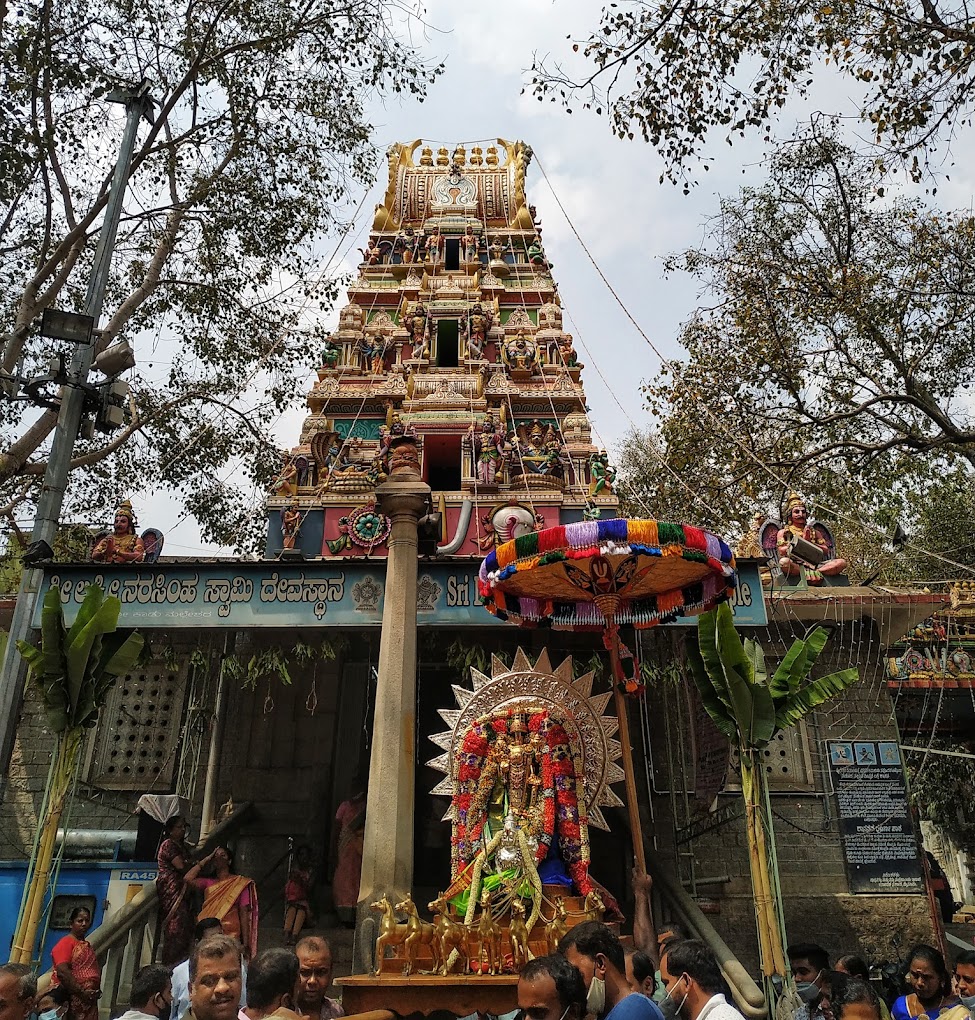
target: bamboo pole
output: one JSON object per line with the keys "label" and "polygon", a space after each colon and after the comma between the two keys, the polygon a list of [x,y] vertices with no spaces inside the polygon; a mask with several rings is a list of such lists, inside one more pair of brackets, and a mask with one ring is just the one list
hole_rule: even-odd
{"label": "bamboo pole", "polygon": [[619,651],[619,638],[617,626],[607,616],[607,632],[610,637],[611,681],[614,693],[614,701],[618,720],[626,794],[628,817],[631,833],[634,857],[634,862],[640,873],[646,873],[646,865],[643,840],[629,731],[627,701],[617,679],[620,664]]}
{"label": "bamboo pole", "polygon": [[13,951],[18,957],[17,961],[28,965],[32,962],[34,942],[36,938],[44,899],[47,889],[58,828],[71,782],[76,757],[80,746],[81,730],[71,729],[63,736],[55,781],[55,786],[44,828],[36,869],[32,881],[33,888],[30,897],[28,911],[25,916],[20,941]]}
{"label": "bamboo pole", "polygon": [[743,751],[741,759],[742,788],[746,809],[746,823],[749,857],[761,954],[760,961],[764,977],[769,977],[774,974],[786,974],[784,955],[776,905],[768,865],[768,851],[762,809],[760,784],[754,750]]}

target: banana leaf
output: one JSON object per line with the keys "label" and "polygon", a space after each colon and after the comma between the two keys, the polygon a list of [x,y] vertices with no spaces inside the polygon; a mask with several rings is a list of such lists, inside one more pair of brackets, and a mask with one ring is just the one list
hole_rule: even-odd
{"label": "banana leaf", "polygon": [[825,628],[818,627],[806,638],[795,641],[774,674],[770,687],[774,698],[786,697],[796,692],[803,681],[808,675],[814,663],[828,640],[829,634]]}
{"label": "banana leaf", "polygon": [[691,673],[706,711],[721,733],[731,741],[737,743],[738,739],[737,727],[729,714],[729,710],[717,695],[714,683],[694,642],[690,641],[686,647],[686,652],[691,669]]}
{"label": "banana leaf", "polygon": [[734,712],[716,642],[716,630],[717,618],[716,611],[712,610],[698,616],[697,649],[701,657],[703,668],[710,679],[713,692],[725,709],[727,719],[734,721]]}
{"label": "banana leaf", "polygon": [[794,724],[815,708],[849,688],[859,680],[859,674],[857,668],[847,668],[812,681],[791,695],[778,705],[776,712],[776,724],[778,728],[786,728]]}
{"label": "banana leaf", "polygon": [[[111,597],[101,601],[93,612],[89,612],[86,624],[79,629],[73,626],[69,633],[66,658],[68,669],[67,675],[69,696],[73,710],[77,708],[82,698],[89,665],[93,657],[97,659],[100,648],[101,635],[116,629],[121,607],[121,602],[117,598]],[[84,603],[89,603],[89,597],[94,593],[93,605],[101,595],[101,590],[91,585]]]}
{"label": "banana leaf", "polygon": [[753,664],[746,654],[734,624],[733,613],[729,604],[725,601],[716,609],[716,643],[720,658],[724,667],[732,666],[748,685],[753,685],[755,681]]}
{"label": "banana leaf", "polygon": [[760,644],[750,639],[745,639],[743,645],[745,653],[751,661],[755,683],[764,687],[767,687],[768,678],[764,652]]}

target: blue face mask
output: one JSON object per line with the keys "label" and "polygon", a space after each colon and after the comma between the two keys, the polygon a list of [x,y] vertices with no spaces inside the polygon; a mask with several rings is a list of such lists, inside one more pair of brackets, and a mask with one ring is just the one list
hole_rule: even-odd
{"label": "blue face mask", "polygon": [[[809,982],[796,982],[795,987],[797,994],[804,1003],[809,1004],[813,1003],[819,996],[821,991],[816,981]],[[817,980],[822,975],[822,970],[817,975]]]}
{"label": "blue face mask", "polygon": [[58,1012],[56,1008],[53,1008],[39,1013],[38,1020],[58,1020],[59,1016]]}
{"label": "blue face mask", "polygon": [[975,995],[971,996],[959,996],[959,1000],[964,1007],[970,1011],[975,1010]]}

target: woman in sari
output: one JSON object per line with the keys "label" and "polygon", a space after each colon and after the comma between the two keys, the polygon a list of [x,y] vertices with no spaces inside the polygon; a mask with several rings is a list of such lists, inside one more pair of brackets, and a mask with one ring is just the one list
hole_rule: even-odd
{"label": "woman in sari", "polygon": [[355,791],[350,799],[342,803],[338,809],[336,819],[340,826],[337,842],[337,857],[332,887],[334,904],[341,920],[347,925],[354,922],[356,905],[358,900],[363,848],[366,795],[364,788]]}
{"label": "woman in sari", "polygon": [[258,918],[258,901],[255,883],[247,877],[234,874],[234,855],[228,847],[219,846],[206,858],[200,862],[200,867],[211,864],[214,878],[196,878],[192,870],[187,876],[186,881],[205,892],[203,906],[197,917],[197,922],[211,917],[218,919],[225,933],[238,939],[242,946],[245,960],[253,959],[257,952]]}
{"label": "woman in sari", "polygon": [[63,986],[69,995],[69,1020],[98,1020],[98,999],[100,995],[100,966],[94,951],[85,937],[93,919],[87,907],[77,907],[70,914],[70,932],[52,947],[53,983]]}
{"label": "woman in sari", "polygon": [[187,829],[187,821],[182,815],[176,815],[165,822],[165,837],[159,848],[157,859],[158,870],[156,882],[163,919],[162,934],[161,963],[172,966],[188,958],[193,934],[194,918],[190,902],[191,890],[186,881],[186,876],[190,869],[189,851],[184,841]]}

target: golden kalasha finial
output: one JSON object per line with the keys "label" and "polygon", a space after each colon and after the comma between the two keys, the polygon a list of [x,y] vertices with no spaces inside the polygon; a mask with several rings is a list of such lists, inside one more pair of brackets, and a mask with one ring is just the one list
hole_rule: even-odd
{"label": "golden kalasha finial", "polygon": [[482,148],[479,146],[474,146],[471,151],[470,164],[471,166],[478,167],[483,164],[483,159]]}
{"label": "golden kalasha finial", "polygon": [[492,145],[488,147],[487,151],[486,162],[488,166],[497,166],[499,162],[497,147]]}
{"label": "golden kalasha finial", "polygon": [[421,152],[420,165],[423,166],[433,166],[433,158],[432,149],[428,146],[424,146]]}
{"label": "golden kalasha finial", "polygon": [[459,166],[464,166],[467,160],[466,153],[466,149],[463,145],[458,144],[453,152],[452,161]]}
{"label": "golden kalasha finial", "polygon": [[450,162],[447,147],[442,146],[438,148],[437,159],[437,165],[443,167],[448,167]]}

